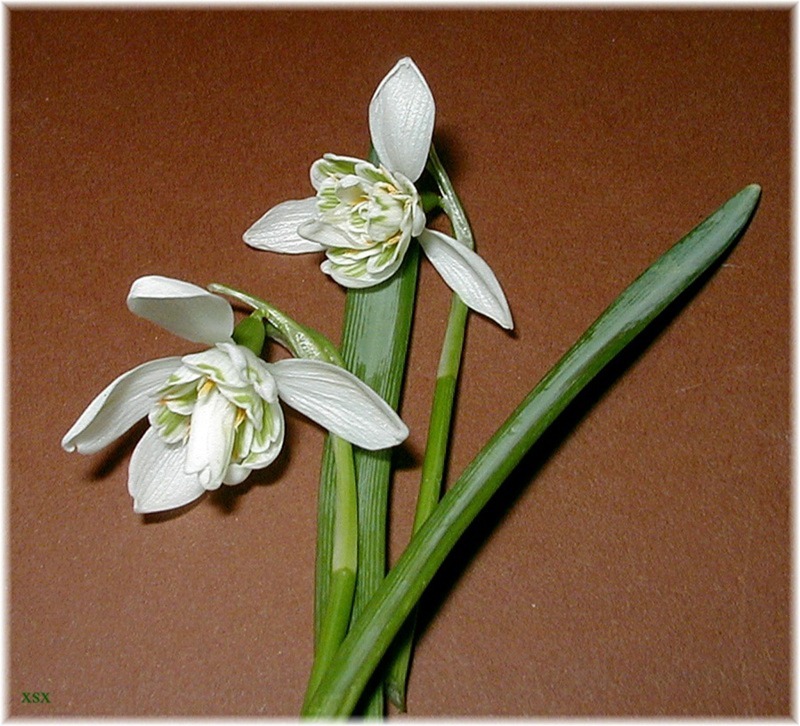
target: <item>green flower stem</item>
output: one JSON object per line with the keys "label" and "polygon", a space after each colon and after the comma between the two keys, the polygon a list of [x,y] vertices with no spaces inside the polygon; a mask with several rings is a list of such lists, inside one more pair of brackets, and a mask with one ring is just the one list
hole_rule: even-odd
{"label": "green flower stem", "polygon": [[422,468],[420,492],[415,513],[413,532],[417,531],[431,514],[439,501],[451,426],[453,409],[460,367],[468,309],[458,297],[454,294],[439,364],[434,392],[426,449]]}
{"label": "green flower stem", "polygon": [[442,194],[440,204],[452,223],[456,238],[470,249],[474,249],[474,237],[464,209],[448,175],[436,151],[435,146],[431,145],[427,167],[437,183]]}
{"label": "green flower stem", "polygon": [[331,557],[330,564],[331,571],[324,610],[317,637],[314,661],[306,693],[306,700],[313,694],[340,644],[346,635],[351,615],[356,583],[357,559],[358,552],[357,499],[355,469],[352,446],[345,440],[334,435],[329,435],[335,463],[336,475]]}
{"label": "green flower stem", "polygon": [[[430,416],[428,434],[412,533],[416,533],[432,513],[440,499],[451,426],[454,403],[461,363],[468,309],[458,296],[453,294],[439,363]],[[386,694],[396,707],[404,711],[406,707],[406,690],[414,643],[417,615],[416,608],[405,623],[392,648],[392,658],[385,680]],[[431,146],[428,167],[439,187],[442,196],[440,204],[451,221],[456,239],[470,249],[474,249],[474,237],[464,209],[434,147]]]}
{"label": "green flower stem", "polygon": [[472,521],[545,430],[595,375],[722,255],[741,235],[757,206],[761,189],[753,184],[737,194],[654,263],[619,296],[528,395],[466,469],[417,534],[354,625],[336,655],[326,675],[303,714],[313,717],[344,717],[351,713],[361,692],[412,609],[450,551]]}
{"label": "green flower stem", "polygon": [[[330,484],[319,496],[325,499],[325,529],[326,556],[323,561],[326,568],[324,599],[318,603],[319,615],[317,622],[314,660],[307,690],[306,699],[312,695],[346,633],[351,617],[355,591],[358,562],[358,509],[353,446],[345,440],[332,434],[327,437],[325,468]],[[342,366],[344,362],[333,344],[318,332],[300,325],[270,303],[230,286],[214,284],[209,286],[210,290],[228,295],[254,309],[253,315],[240,323],[234,331],[234,338],[244,345],[253,340],[252,346],[260,353],[264,331],[287,348],[296,357],[319,359]],[[259,318],[261,331],[254,330],[251,321]]]}
{"label": "green flower stem", "polygon": [[322,460],[317,508],[317,537],[315,567],[315,586],[314,619],[315,647],[319,648],[324,619],[326,614],[329,595],[334,543],[334,530],[336,506],[336,480],[337,476],[334,449],[334,436],[329,435],[326,439]]}

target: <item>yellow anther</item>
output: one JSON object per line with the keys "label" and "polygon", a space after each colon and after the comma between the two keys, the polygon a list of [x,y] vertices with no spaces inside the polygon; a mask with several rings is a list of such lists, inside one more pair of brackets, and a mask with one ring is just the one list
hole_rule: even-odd
{"label": "yellow anther", "polygon": [[236,408],[236,415],[234,425],[235,428],[239,428],[238,427],[246,417],[246,413],[244,409],[240,408]]}

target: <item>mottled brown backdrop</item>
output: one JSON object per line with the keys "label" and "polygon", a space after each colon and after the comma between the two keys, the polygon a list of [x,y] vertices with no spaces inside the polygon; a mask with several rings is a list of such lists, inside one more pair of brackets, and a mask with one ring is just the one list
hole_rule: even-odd
{"label": "mottled brown backdrop", "polygon": [[[540,377],[630,280],[682,235],[748,182],[763,185],[763,201],[748,234],[707,284],[584,396],[525,460],[451,557],[424,602],[422,636],[410,681],[409,712],[415,716],[783,716],[790,714],[790,10],[417,9],[57,10],[11,7],[9,17],[10,566],[8,712],[18,716],[292,716],[298,712],[310,663],[316,491],[323,433],[299,415],[289,414],[287,445],[279,461],[246,485],[209,496],[179,517],[151,521],[133,513],[125,482],[134,436],[92,458],[62,452],[59,440],[92,397],[116,375],[147,359],[196,349],[128,313],[124,299],[132,279],[150,273],[244,286],[339,341],[345,292],[318,271],[318,255],[288,258],[246,249],[240,234],[273,203],[309,195],[308,166],[324,152],[363,156],[369,146],[366,107],[376,85],[401,55],[413,56],[437,100],[436,139],[470,215],[480,250],[505,286],[517,324],[512,335],[476,316],[470,320],[449,475],[450,483]],[[408,535],[449,291],[424,263],[402,414],[412,430],[393,489],[392,558],[397,557]],[[29,691],[48,691],[51,704],[22,704]]]}

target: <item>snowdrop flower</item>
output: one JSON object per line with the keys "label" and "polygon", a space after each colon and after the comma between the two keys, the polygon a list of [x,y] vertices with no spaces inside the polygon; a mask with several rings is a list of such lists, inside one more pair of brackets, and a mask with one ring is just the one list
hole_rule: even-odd
{"label": "snowdrop flower", "polygon": [[370,287],[390,278],[401,265],[412,238],[417,238],[425,254],[447,283],[469,307],[488,316],[505,328],[513,328],[510,311],[502,289],[490,267],[480,256],[452,237],[425,227],[425,213],[415,184],[425,168],[431,144],[435,113],[434,99],[422,74],[410,58],[402,58],[379,85],[370,103],[369,122],[372,143],[381,162],[379,166],[356,158],[326,154],[312,165],[310,177],[317,196],[282,203],[271,209],[244,233],[244,242],[257,249],[291,254],[324,251],[327,256],[320,269],[345,287],[354,288]]}
{"label": "snowdrop flower", "polygon": [[409,431],[393,410],[375,392],[350,373],[330,363],[308,359],[289,359],[267,364],[251,350],[233,341],[234,317],[230,304],[223,298],[187,282],[150,275],[134,281],[127,300],[129,310],[190,341],[214,346],[199,353],[148,361],[119,376],[97,396],[62,439],[64,449],[90,455],[102,449],[146,416],[151,425],[134,450],[130,463],[128,486],[137,513],[148,513],[180,507],[223,484],[235,485],[245,480],[253,470],[268,466],[279,455],[284,439],[284,421],[280,400],[293,407],[335,434],[365,449],[379,449],[396,445],[406,438]]}

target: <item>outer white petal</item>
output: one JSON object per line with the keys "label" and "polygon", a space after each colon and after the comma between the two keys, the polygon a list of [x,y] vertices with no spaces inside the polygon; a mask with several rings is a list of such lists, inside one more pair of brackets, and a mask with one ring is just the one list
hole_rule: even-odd
{"label": "outer white petal", "polygon": [[392,171],[399,171],[414,183],[421,175],[427,162],[433,131],[435,115],[435,103],[431,92],[422,74],[412,60],[406,57],[400,60],[381,82],[372,98],[369,109],[369,124],[372,142],[382,163]]}
{"label": "outer white petal", "polygon": [[134,510],[138,513],[148,513],[168,510],[182,506],[201,496],[205,491],[196,474],[187,474],[185,470],[186,446],[177,444],[166,444],[158,435],[154,429],[149,428],[135,449],[130,462],[128,486],[129,492],[134,500]]}
{"label": "outer white petal", "polygon": [[62,439],[62,445],[65,450],[88,454],[99,451],[124,433],[139,420],[145,417],[154,403],[154,396],[167,379],[180,365],[180,357],[171,357],[147,362],[121,375],[110,384],[95,398]]}
{"label": "outer white petal", "polygon": [[193,342],[212,344],[228,340],[232,334],[234,322],[233,310],[225,299],[191,283],[160,276],[147,276],[135,280],[128,295],[127,304],[132,312],[163,327],[174,334]]}
{"label": "outer white petal", "polygon": [[456,240],[435,230],[425,229],[418,238],[425,254],[452,290],[457,293],[464,303],[472,309],[489,317],[506,329],[513,329],[513,322],[508,304],[499,282],[489,266],[479,255]]}
{"label": "outer white petal", "polygon": [[320,361],[304,359],[285,359],[269,366],[277,383],[280,398],[288,404],[335,434],[365,449],[376,450],[400,444],[408,435],[408,428],[390,406],[369,387],[353,375],[340,367]]}
{"label": "outer white petal", "polygon": [[219,487],[230,463],[234,440],[234,428],[236,409],[216,388],[212,388],[208,393],[199,395],[192,413],[186,455],[186,473],[196,475],[200,484],[206,489],[212,490]]}
{"label": "outer white petal", "polygon": [[299,226],[315,217],[316,211],[316,196],[300,200],[290,200],[273,207],[257,221],[244,233],[243,238],[246,244],[257,249],[282,253],[295,254],[320,251],[324,248],[317,243],[299,236],[297,232]]}

